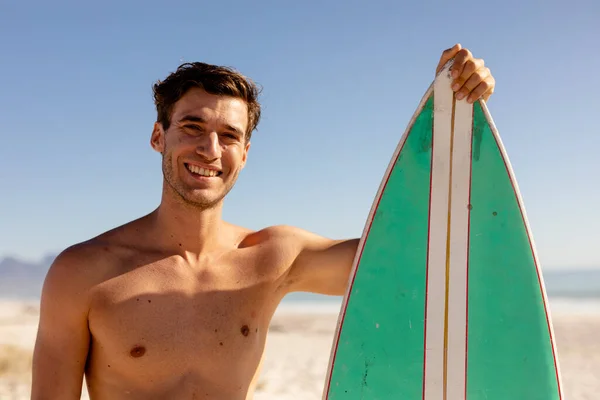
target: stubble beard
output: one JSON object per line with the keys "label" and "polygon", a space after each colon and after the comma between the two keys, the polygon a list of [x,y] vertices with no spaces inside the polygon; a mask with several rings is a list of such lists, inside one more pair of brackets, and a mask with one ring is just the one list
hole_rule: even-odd
{"label": "stubble beard", "polygon": [[166,150],[162,157],[162,164],[163,178],[172,191],[182,203],[199,211],[210,209],[216,207],[232,189],[234,184],[238,177],[239,171],[236,172],[228,184],[226,184],[224,190],[214,198],[208,198],[201,196],[194,196],[192,188],[189,188],[175,176],[172,161],[172,154]]}

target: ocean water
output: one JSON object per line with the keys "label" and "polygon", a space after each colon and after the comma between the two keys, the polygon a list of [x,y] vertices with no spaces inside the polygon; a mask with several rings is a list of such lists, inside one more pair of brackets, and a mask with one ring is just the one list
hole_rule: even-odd
{"label": "ocean water", "polygon": [[568,314],[575,315],[600,315],[600,298],[575,298],[551,297],[549,299],[550,309],[552,313]]}
{"label": "ocean water", "polygon": [[[307,293],[294,293],[285,297],[278,309],[279,312],[306,313],[335,314],[339,313],[344,297],[339,296],[326,296]],[[574,297],[550,296],[548,301],[551,313],[555,313],[575,315],[600,315],[600,296],[596,297]]]}

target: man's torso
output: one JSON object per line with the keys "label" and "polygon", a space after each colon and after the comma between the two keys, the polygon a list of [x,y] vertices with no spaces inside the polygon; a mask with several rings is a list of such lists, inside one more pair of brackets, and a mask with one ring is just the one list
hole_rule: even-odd
{"label": "man's torso", "polygon": [[99,283],[90,291],[89,328],[91,336],[86,375],[89,393],[92,399],[152,399],[168,398],[229,399],[247,399],[262,356],[269,323],[275,308],[285,293],[285,274],[295,255],[286,248],[286,243],[275,236],[258,232],[250,234],[237,246],[213,258],[190,263],[180,256],[164,254],[154,249],[128,243],[118,234],[91,244],[99,261]]}

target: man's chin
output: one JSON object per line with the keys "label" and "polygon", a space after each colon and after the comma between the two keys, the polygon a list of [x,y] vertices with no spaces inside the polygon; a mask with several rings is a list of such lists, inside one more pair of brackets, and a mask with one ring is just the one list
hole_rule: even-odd
{"label": "man's chin", "polygon": [[203,196],[196,196],[187,194],[189,195],[182,196],[183,201],[187,204],[193,207],[198,208],[204,209],[213,208],[221,202],[221,198],[215,198]]}
{"label": "man's chin", "polygon": [[173,193],[185,204],[195,208],[204,209],[213,208],[221,204],[224,198],[231,188],[226,187],[199,187],[181,182],[181,181],[174,185],[168,182]]}
{"label": "man's chin", "polygon": [[181,199],[187,204],[196,208],[205,209],[213,208],[221,203],[225,195],[220,195],[216,193],[209,193],[205,190],[199,190],[190,190],[180,194]]}

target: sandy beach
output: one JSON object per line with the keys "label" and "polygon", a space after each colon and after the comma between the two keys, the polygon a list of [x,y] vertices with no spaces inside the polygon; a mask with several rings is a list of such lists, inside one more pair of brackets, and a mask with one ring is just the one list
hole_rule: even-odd
{"label": "sandy beach", "polygon": [[[302,310],[284,305],[276,313],[269,332],[264,365],[254,400],[315,400],[320,399],[337,317],[334,307],[318,312]],[[587,308],[561,307],[552,310],[566,398],[570,400],[597,400],[600,389],[600,309],[593,305]],[[35,302],[0,301],[0,400],[28,400],[31,375],[31,357],[38,321],[38,308]],[[83,399],[88,399],[84,389]]]}

